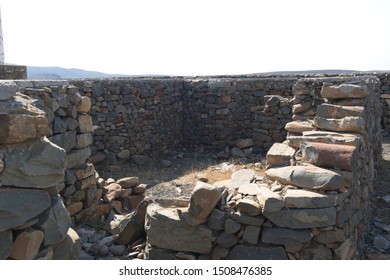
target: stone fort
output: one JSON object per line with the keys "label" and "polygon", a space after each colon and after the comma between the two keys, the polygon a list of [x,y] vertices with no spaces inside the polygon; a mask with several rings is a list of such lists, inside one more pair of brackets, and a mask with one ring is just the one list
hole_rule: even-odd
{"label": "stone fort", "polygon": [[[75,230],[95,216],[110,183],[99,177],[101,171],[114,171],[126,162],[153,157],[183,147],[190,149],[217,152],[232,148],[237,142],[241,153],[261,154],[267,159],[267,170],[264,177],[257,177],[253,170],[245,169],[234,173],[230,181],[217,186],[199,181],[196,185],[190,198],[161,201],[146,198],[136,204],[127,221],[111,241],[126,246],[146,235],[149,259],[360,259],[362,255],[370,211],[370,201],[381,156],[381,139],[390,133],[388,103],[390,99],[390,73],[361,73],[337,75],[263,75],[200,77],[147,77],[106,79],[26,80],[21,68],[6,70],[0,85],[0,259],[78,259],[80,252],[80,238]],[[139,183],[128,179],[115,182],[124,197],[136,193]]]}

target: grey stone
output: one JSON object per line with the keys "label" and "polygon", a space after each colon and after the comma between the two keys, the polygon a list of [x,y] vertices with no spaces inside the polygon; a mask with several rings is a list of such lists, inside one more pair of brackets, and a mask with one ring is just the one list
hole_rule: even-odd
{"label": "grey stone", "polygon": [[337,119],[346,117],[351,116],[359,117],[362,116],[364,108],[363,106],[344,106],[329,104],[323,103],[325,104],[318,105],[317,108],[317,112],[316,116],[318,117],[327,118],[332,118]]}
{"label": "grey stone", "polygon": [[70,131],[63,133],[59,134],[49,137],[49,140],[58,146],[62,148],[67,152],[76,147],[76,131]]}
{"label": "grey stone", "polygon": [[228,233],[236,233],[242,228],[241,223],[238,222],[231,219],[226,219],[224,227],[225,232]]}
{"label": "grey stone", "polygon": [[56,195],[51,197],[51,203],[50,208],[40,215],[39,220],[35,226],[43,230],[44,234],[44,245],[50,245],[55,244],[61,242],[66,236],[71,225],[71,220],[68,212],[66,208],[63,203],[62,199],[60,195]]}
{"label": "grey stone", "polygon": [[272,228],[263,228],[262,233],[262,242],[266,243],[283,245],[286,247],[292,246],[299,245],[299,249],[303,247],[304,244],[311,240],[312,237],[311,230],[294,230],[287,228],[274,227]]}
{"label": "grey stone", "polygon": [[361,117],[347,117],[339,119],[330,119],[318,117],[314,117],[314,125],[319,128],[321,129],[328,130],[336,132],[350,132],[363,133],[365,128],[365,122],[363,118]]}
{"label": "grey stone", "polygon": [[75,231],[71,228],[69,228],[65,237],[62,241],[51,246],[53,250],[53,260],[77,260],[80,258],[81,252],[81,242],[79,237],[76,231]]}
{"label": "grey stone", "polygon": [[145,165],[149,163],[150,159],[149,157],[144,155],[139,155],[137,154],[132,156],[132,161],[136,164],[140,166],[141,166]]}
{"label": "grey stone", "polygon": [[118,244],[124,244],[122,245],[130,244],[134,242],[145,235],[145,228],[144,230],[146,210],[148,206],[151,202],[150,200],[144,199],[137,207],[135,211],[130,214],[126,215],[122,222],[120,227],[123,228],[120,232],[118,237],[115,242]]}
{"label": "grey stone", "polygon": [[267,187],[265,186],[261,186],[257,195],[258,200],[263,212],[267,212],[269,213],[278,211],[285,207],[285,203],[280,195],[272,191]]}
{"label": "grey stone", "polygon": [[67,130],[72,131],[77,129],[75,128],[77,128],[79,124],[78,124],[77,120],[76,120],[72,118],[67,118],[66,120]]}
{"label": "grey stone", "polygon": [[224,232],[223,233],[219,235],[216,241],[218,245],[219,245],[225,248],[230,248],[237,244],[238,242],[238,241],[237,237],[233,234],[228,233]]}
{"label": "grey stone", "polygon": [[213,230],[223,230],[225,226],[226,214],[226,213],[217,209],[213,209],[209,217],[208,218],[208,227]]}
{"label": "grey stone", "polygon": [[12,230],[8,230],[0,232],[0,260],[4,260],[8,258],[11,252],[11,248],[13,243],[13,237]]}
{"label": "grey stone", "polygon": [[346,84],[340,84],[342,85],[324,86],[322,87],[321,92],[321,96],[324,98],[338,99],[355,98],[364,98],[368,95],[369,91],[366,85]]}
{"label": "grey stone", "polygon": [[91,116],[87,115],[79,115],[78,120],[80,133],[91,133],[95,130],[94,129]]}
{"label": "grey stone", "polygon": [[325,131],[308,131],[303,133],[303,136],[289,135],[287,137],[287,144],[292,147],[296,148],[300,148],[301,142],[313,142],[333,144],[339,144],[353,146],[357,146],[361,141],[361,137],[357,134],[337,132]]}
{"label": "grey stone", "polygon": [[233,187],[238,187],[242,185],[242,184],[251,183],[252,183],[255,177],[255,171],[251,169],[240,169],[232,174],[231,179],[231,183]]}
{"label": "grey stone", "polygon": [[257,244],[261,228],[260,227],[252,226],[246,226],[244,232],[243,237],[242,237],[244,241],[250,244]]}
{"label": "grey stone", "polygon": [[244,198],[244,199],[239,200],[237,204],[239,210],[244,213],[249,215],[250,216],[256,216],[260,214],[261,214],[261,208],[260,204],[259,204],[253,200],[248,198]]}
{"label": "grey stone", "polygon": [[299,258],[303,260],[332,260],[333,258],[332,251],[328,248],[321,244],[316,243],[312,242],[309,247],[304,247],[303,249],[299,251]]}
{"label": "grey stone", "polygon": [[328,244],[336,242],[340,242],[340,243],[345,241],[345,235],[343,230],[339,229],[333,229],[335,230],[320,231],[320,233],[313,238],[316,242],[324,244]]}
{"label": "grey stone", "polygon": [[57,134],[61,133],[65,133],[67,130],[67,124],[65,120],[64,121],[61,117],[56,116],[54,119],[52,129],[53,129],[53,133]]}
{"label": "grey stone", "polygon": [[198,181],[195,186],[192,193],[191,197],[188,211],[192,216],[200,218],[207,218],[210,214],[217,204],[222,195],[221,190],[213,185]]}
{"label": "grey stone", "polygon": [[233,147],[231,150],[231,155],[235,158],[245,158],[246,155],[245,154],[241,149],[237,147]]}
{"label": "grey stone", "polygon": [[218,245],[214,247],[211,253],[211,256],[212,260],[218,260],[223,259],[228,255],[229,251],[229,249]]}
{"label": "grey stone", "polygon": [[307,165],[303,166],[292,166],[271,168],[266,171],[266,177],[274,181],[277,181],[283,184],[288,185],[292,185],[303,188],[307,189],[322,190],[337,190],[341,189],[344,185],[342,176],[337,173],[330,170],[325,169],[317,167],[313,165]]}
{"label": "grey stone", "polygon": [[109,251],[115,256],[120,256],[124,254],[126,250],[126,246],[124,245],[112,245],[109,247]]}
{"label": "grey stone", "polygon": [[274,143],[270,149],[267,153],[266,158],[267,165],[272,166],[285,165],[289,165],[290,161],[294,156],[295,152],[295,149],[283,143]]}
{"label": "grey stone", "polygon": [[288,189],[284,196],[284,200],[288,208],[325,208],[338,206],[342,204],[346,196],[342,194],[332,195],[305,190],[295,189]]}
{"label": "grey stone", "polygon": [[333,207],[329,208],[315,209],[287,209],[276,212],[270,213],[263,213],[264,216],[270,220],[274,224],[280,227],[284,227],[294,229],[300,229],[317,227],[321,227],[332,226],[336,224],[336,209]]}
{"label": "grey stone", "polygon": [[280,246],[274,247],[251,246],[246,245],[236,245],[225,259],[230,260],[288,260],[287,255],[284,249]]}
{"label": "grey stone", "polygon": [[5,166],[0,178],[0,185],[7,185],[16,187],[35,188],[46,188],[60,183],[64,180],[66,164],[66,155],[65,150],[50,142],[45,138],[32,143],[28,146],[20,146],[16,147],[10,152],[6,154],[4,159]]}
{"label": "grey stone", "polygon": [[0,101],[6,101],[10,99],[15,93],[19,91],[19,87],[18,86],[15,82],[11,81],[2,81],[0,84]]}
{"label": "grey stone", "polygon": [[32,190],[8,188],[2,188],[0,191],[0,232],[5,231],[9,229],[15,228],[24,224],[40,214],[50,206],[50,197],[47,192],[38,190]]}
{"label": "grey stone", "polygon": [[77,168],[81,167],[85,165],[88,158],[90,157],[91,153],[91,149],[88,147],[85,148],[72,151],[68,154],[68,168]]}
{"label": "grey stone", "polygon": [[261,216],[252,217],[241,213],[239,212],[234,212],[236,213],[229,214],[229,217],[235,221],[239,222],[239,223],[247,225],[260,226],[264,223],[264,218]]}
{"label": "grey stone", "polygon": [[181,220],[177,209],[171,208],[164,208],[156,204],[151,204],[147,207],[147,211],[145,223],[145,228],[148,238],[148,242],[152,245],[162,248],[180,251],[185,251],[205,254],[209,254],[212,249],[212,243],[214,239],[212,231],[203,225],[193,226],[188,225],[185,221]]}
{"label": "grey stone", "polygon": [[384,236],[378,235],[379,236],[375,236],[373,243],[374,243],[375,248],[379,250],[380,251],[384,251],[390,248],[390,241],[386,238]]}
{"label": "grey stone", "polygon": [[242,194],[247,195],[256,195],[259,191],[259,185],[255,183],[244,183],[239,186],[237,191]]}
{"label": "grey stone", "polygon": [[250,138],[245,138],[247,139],[242,139],[235,141],[234,145],[239,148],[241,149],[248,148],[253,146],[253,140]]}
{"label": "grey stone", "polygon": [[76,145],[77,149],[82,149],[91,145],[92,145],[93,141],[93,138],[91,133],[83,133],[85,134],[81,134],[77,135],[77,143]]}
{"label": "grey stone", "polygon": [[127,188],[132,188],[136,187],[139,183],[140,181],[138,177],[124,177],[126,178],[122,178],[116,181],[117,184],[121,185],[121,187],[126,189]]}

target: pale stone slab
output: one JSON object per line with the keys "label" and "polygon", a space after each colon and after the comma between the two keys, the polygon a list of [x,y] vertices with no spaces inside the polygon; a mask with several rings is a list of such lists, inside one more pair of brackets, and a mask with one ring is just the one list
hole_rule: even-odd
{"label": "pale stone slab", "polygon": [[230,260],[288,260],[287,255],[285,251],[281,246],[275,247],[264,247],[260,246],[236,245],[225,259]]}
{"label": "pale stone slab", "polygon": [[285,207],[285,203],[280,195],[272,191],[267,187],[264,186],[259,189],[258,195],[257,193],[257,198],[261,206],[263,212],[275,212],[280,210]]}
{"label": "pale stone slab", "polygon": [[295,230],[287,228],[274,227],[272,228],[264,228],[262,231],[262,242],[266,243],[277,244],[288,246],[299,244],[303,244],[311,240],[312,236],[311,234],[311,230]]}
{"label": "pale stone slab", "polygon": [[267,153],[266,158],[267,165],[272,166],[285,165],[289,165],[290,161],[294,156],[296,150],[288,145],[287,145],[283,143],[274,143],[270,149]]}
{"label": "pale stone slab", "polygon": [[321,90],[321,96],[324,98],[336,99],[357,98],[364,98],[368,96],[369,92],[369,91],[366,85],[346,84],[340,84],[342,85],[323,86]]}
{"label": "pale stone slab", "polygon": [[44,236],[43,231],[36,230],[29,228],[18,235],[13,243],[11,252],[10,257],[17,260],[33,260],[37,254],[42,243]]}
{"label": "pale stone slab", "polygon": [[231,183],[233,187],[238,187],[243,184],[250,183],[252,183],[255,177],[255,171],[251,169],[240,169],[232,174],[231,179]]}
{"label": "pale stone slab", "polygon": [[363,133],[365,128],[365,122],[363,118],[361,117],[345,117],[340,119],[328,118],[315,117],[314,120],[314,125],[319,128],[322,129],[338,132],[350,132]]}
{"label": "pale stone slab", "polygon": [[316,130],[316,128],[311,122],[307,121],[294,121],[287,123],[285,126],[285,130],[292,133],[301,133],[305,131],[309,131]]}
{"label": "pale stone slab", "polygon": [[295,189],[288,189],[283,197],[286,204],[286,207],[291,208],[322,208],[335,207],[341,205],[345,199],[345,195],[329,195],[311,191],[307,190]]}
{"label": "pale stone slab", "polygon": [[213,185],[199,181],[196,184],[191,196],[190,201],[188,212],[193,216],[203,219],[208,217],[217,204],[222,195],[221,190],[217,187]]}
{"label": "pale stone slab", "polygon": [[317,111],[316,115],[317,117],[328,118],[338,119],[350,116],[360,117],[363,115],[364,107],[362,106],[344,106],[329,104],[323,103],[325,104],[318,105],[317,107]]}

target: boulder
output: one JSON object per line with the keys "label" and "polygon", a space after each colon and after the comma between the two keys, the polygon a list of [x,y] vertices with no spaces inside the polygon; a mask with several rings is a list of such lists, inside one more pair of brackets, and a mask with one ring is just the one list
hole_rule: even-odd
{"label": "boulder", "polygon": [[124,177],[126,178],[122,178],[116,181],[117,184],[121,185],[121,187],[126,189],[128,188],[132,188],[136,187],[139,183],[140,181],[138,177]]}
{"label": "boulder", "polygon": [[272,191],[267,187],[266,186],[262,186],[259,190],[257,197],[258,200],[263,212],[275,212],[280,210],[285,207],[285,203],[280,195]]}
{"label": "boulder", "polygon": [[28,145],[29,146],[16,146],[10,152],[2,151],[5,155],[3,159],[4,163],[4,167],[0,179],[0,185],[7,185],[16,187],[33,188],[46,188],[61,183],[64,179],[67,159],[65,150],[52,143],[45,138]]}
{"label": "boulder", "polygon": [[60,195],[56,195],[51,197],[51,204],[49,209],[39,216],[39,220],[35,227],[41,229],[44,233],[44,245],[50,245],[55,244],[62,241],[66,236],[71,225],[71,220],[68,211],[64,205],[62,199]]}
{"label": "boulder", "polygon": [[320,190],[339,190],[344,186],[343,177],[339,174],[333,171],[317,167],[313,165],[307,165],[303,166],[297,166],[277,167],[266,170],[266,177],[274,181],[277,181],[285,185],[292,185],[303,188],[307,189]]}
{"label": "boulder", "polygon": [[324,245],[336,242],[340,242],[341,243],[345,241],[346,240],[345,235],[343,230],[335,228],[334,230],[320,231],[320,233],[312,238],[319,243],[326,244]]}
{"label": "boulder", "polygon": [[361,117],[363,114],[364,107],[362,106],[344,106],[329,104],[324,103],[322,104],[317,106],[317,111],[316,116],[318,117],[327,118],[340,119],[346,117]]}
{"label": "boulder", "polygon": [[316,130],[316,126],[315,128],[312,123],[308,121],[294,121],[287,123],[285,126],[285,130],[291,133],[301,133],[305,131],[311,131]]}
{"label": "boulder", "polygon": [[217,204],[222,195],[221,190],[217,187],[213,185],[199,181],[196,184],[191,196],[188,212],[193,216],[203,219],[208,217]]}
{"label": "boulder", "polygon": [[262,214],[271,221],[271,222],[279,227],[284,227],[294,229],[301,229],[317,227],[321,227],[332,226],[336,224],[336,210],[335,207],[316,209],[287,209],[281,210],[277,212],[267,213]]}
{"label": "boulder", "polygon": [[355,147],[346,145],[334,144],[330,144],[311,142],[301,142],[302,161],[310,163],[320,167],[337,167],[347,171],[352,171],[352,166],[356,159]]}
{"label": "boulder", "polygon": [[338,119],[331,118],[327,118],[315,117],[314,120],[314,125],[319,128],[321,129],[333,131],[338,132],[350,132],[363,133],[365,128],[365,122],[363,118],[361,117],[346,117]]}
{"label": "boulder", "polygon": [[369,91],[366,85],[348,84],[343,84],[339,85],[324,85],[321,90],[321,94],[322,98],[337,99],[358,98],[364,98],[368,96]]}
{"label": "boulder", "polygon": [[286,204],[286,207],[291,208],[324,208],[340,206],[343,202],[346,195],[341,194],[333,195],[311,191],[298,189],[288,189],[283,197]]}
{"label": "boulder", "polygon": [[285,165],[289,165],[291,160],[294,156],[296,150],[288,145],[287,145],[283,143],[274,143],[267,153],[266,158],[267,165],[272,166]]}
{"label": "boulder", "polygon": [[2,188],[0,191],[0,232],[15,228],[24,224],[35,217],[39,215],[50,206],[50,197],[48,193],[44,191],[37,190],[33,190],[9,188]]}
{"label": "boulder", "polygon": [[288,260],[287,255],[285,251],[281,246],[273,247],[264,247],[256,245],[257,246],[240,245],[236,245],[226,257],[227,260],[262,260]]}
{"label": "boulder", "polygon": [[29,228],[18,235],[13,243],[11,252],[10,257],[17,260],[33,260],[37,254],[42,243],[44,236],[43,232],[35,229]]}
{"label": "boulder", "polygon": [[148,242],[152,245],[157,247],[179,251],[185,251],[203,254],[210,254],[213,246],[212,242],[214,239],[212,231],[203,225],[193,226],[188,225],[185,221],[181,220],[177,209],[173,208],[164,208],[157,204],[150,204],[147,208],[145,224],[145,228],[148,238]]}

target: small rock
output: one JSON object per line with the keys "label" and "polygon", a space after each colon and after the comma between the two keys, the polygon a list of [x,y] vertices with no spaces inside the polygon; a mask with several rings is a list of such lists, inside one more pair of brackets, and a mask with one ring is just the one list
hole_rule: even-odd
{"label": "small rock", "polygon": [[231,151],[231,155],[235,158],[245,158],[245,154],[241,149],[237,147],[233,147]]}
{"label": "small rock", "polygon": [[375,248],[381,251],[384,251],[390,248],[390,241],[383,236],[376,236],[374,239],[374,244]]}
{"label": "small rock", "polygon": [[226,219],[225,225],[224,228],[226,233],[234,233],[238,232],[241,228],[241,224],[238,222],[231,219]]}
{"label": "small rock", "polygon": [[[126,178],[122,178],[116,181],[117,184],[121,185],[121,187],[126,189],[128,188],[132,188],[136,187],[139,183],[139,178],[137,177],[124,177]],[[108,181],[107,183],[109,184]]]}
{"label": "small rock", "polygon": [[208,217],[217,204],[222,195],[220,189],[213,185],[198,181],[196,184],[191,196],[189,208],[189,212],[192,216],[197,217],[202,219]]}
{"label": "small rock", "polygon": [[386,203],[390,203],[390,195],[385,196],[380,198],[386,202]]}
{"label": "small rock", "polygon": [[238,205],[239,210],[244,213],[248,214],[250,216],[256,216],[260,214],[261,212],[261,207],[258,203],[253,200],[248,198],[243,198],[245,199],[239,200]]}
{"label": "small rock", "polygon": [[257,244],[261,228],[260,227],[252,226],[246,226],[244,231],[243,238],[244,241],[250,244]]}
{"label": "small rock", "polygon": [[167,160],[161,160],[161,164],[165,167],[167,168],[171,166],[172,165],[171,161]]}
{"label": "small rock", "polygon": [[122,186],[116,183],[112,183],[105,187],[105,192],[107,192],[103,195],[103,199],[108,202],[110,202],[114,199],[121,196],[122,190]]}
{"label": "small rock", "polygon": [[126,246],[124,245],[113,245],[109,247],[109,250],[113,255],[118,256],[124,255],[124,254],[126,250]]}
{"label": "small rock", "polygon": [[147,184],[139,184],[139,185],[133,188],[133,193],[137,195],[142,195],[146,192]]}
{"label": "small rock", "polygon": [[128,149],[124,149],[117,153],[118,158],[122,159],[126,159],[130,157],[131,154],[129,150]]}
{"label": "small rock", "polygon": [[238,242],[237,238],[235,235],[224,232],[217,238],[216,243],[225,248],[230,248],[237,244]]}

